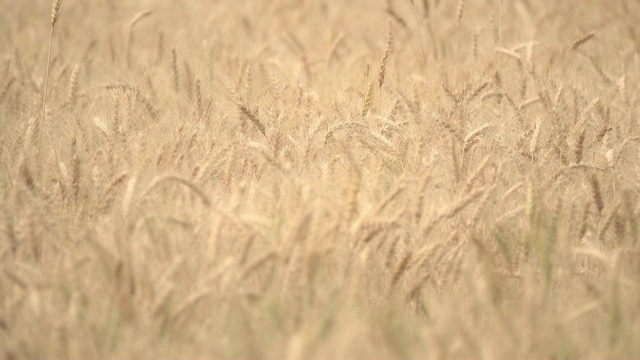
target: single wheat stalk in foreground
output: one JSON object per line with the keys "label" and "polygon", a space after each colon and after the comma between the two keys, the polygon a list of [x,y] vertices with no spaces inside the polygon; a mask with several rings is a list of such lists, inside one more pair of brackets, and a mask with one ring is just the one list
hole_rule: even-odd
{"label": "single wheat stalk in foreground", "polygon": [[52,43],[55,26],[59,18],[62,4],[63,0],[54,0],[52,5],[51,18],[51,22],[49,42],[47,61],[44,89],[43,99],[42,118],[44,122],[46,112],[46,108],[47,92],[49,76],[51,59]]}

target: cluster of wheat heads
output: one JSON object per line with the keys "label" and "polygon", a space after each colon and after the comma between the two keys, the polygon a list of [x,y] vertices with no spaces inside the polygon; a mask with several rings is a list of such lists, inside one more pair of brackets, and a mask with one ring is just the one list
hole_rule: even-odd
{"label": "cluster of wheat heads", "polygon": [[400,1],[191,1],[183,3],[161,0],[148,9],[139,1],[54,1],[52,17],[39,0],[0,2],[0,358],[204,358],[225,359],[624,358],[640,357],[639,207],[638,36],[634,15],[640,9],[635,1]]}

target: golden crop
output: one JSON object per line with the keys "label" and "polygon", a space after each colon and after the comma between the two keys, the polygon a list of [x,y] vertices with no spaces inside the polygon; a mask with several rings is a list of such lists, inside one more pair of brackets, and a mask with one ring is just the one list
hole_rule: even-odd
{"label": "golden crop", "polygon": [[0,0],[0,359],[543,359],[640,358],[640,121],[640,29],[636,26],[640,4],[632,0],[329,1],[323,0],[60,1]]}

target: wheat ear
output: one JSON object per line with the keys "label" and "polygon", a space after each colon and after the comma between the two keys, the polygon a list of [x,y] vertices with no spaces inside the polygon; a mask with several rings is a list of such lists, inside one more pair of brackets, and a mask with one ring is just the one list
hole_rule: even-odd
{"label": "wheat ear", "polygon": [[455,51],[456,61],[460,60],[459,59],[459,46],[460,28],[461,20],[464,13],[465,1],[463,0],[458,0],[458,3],[456,9],[456,26]]}
{"label": "wheat ear", "polygon": [[378,82],[380,90],[381,91],[385,78],[388,59],[391,52],[392,44],[392,37],[393,39],[391,23],[388,23],[388,34],[386,42],[385,48],[381,62],[379,73]]}
{"label": "wheat ear", "polygon": [[570,51],[573,51],[577,49],[585,43],[590,40],[595,36],[595,32],[593,31],[589,33],[574,41],[571,46]]}
{"label": "wheat ear", "polygon": [[364,120],[369,112],[369,111],[371,107],[371,101],[373,93],[373,82],[369,82],[368,85],[367,91],[364,97],[363,102],[363,108],[361,112],[361,116],[362,120]]}
{"label": "wheat ear", "polygon": [[456,12],[456,26],[459,27],[463,14],[464,14],[465,2],[464,0],[459,0],[457,5]]}

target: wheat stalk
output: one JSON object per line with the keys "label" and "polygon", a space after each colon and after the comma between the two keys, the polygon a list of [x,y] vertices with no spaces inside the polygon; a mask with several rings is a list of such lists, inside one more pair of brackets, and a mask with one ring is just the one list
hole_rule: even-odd
{"label": "wheat stalk", "polygon": [[475,62],[476,60],[477,62],[478,54],[478,30],[474,30],[474,31],[472,34],[472,41],[471,39],[472,45],[472,56]]}
{"label": "wheat stalk", "polygon": [[456,9],[456,26],[459,27],[460,25],[461,20],[463,16],[465,7],[465,1],[463,0],[458,0],[457,6]]}
{"label": "wheat stalk", "polygon": [[575,40],[572,44],[570,48],[570,52],[576,50],[590,40],[595,37],[595,31],[593,31]]}
{"label": "wheat stalk", "polygon": [[630,105],[628,95],[627,96],[626,80],[627,76],[623,75],[618,81],[618,83],[617,83],[621,99],[627,107]]}
{"label": "wheat stalk", "polygon": [[251,110],[242,100],[237,100],[237,106],[241,116],[243,119],[247,119],[258,129],[260,133],[268,139],[266,132],[266,128],[259,118],[256,112]]}
{"label": "wheat stalk", "polygon": [[380,70],[379,68],[378,84],[381,92],[385,79],[387,64],[388,59],[391,52],[392,45],[392,41],[393,37],[391,23],[388,23],[388,33],[385,47],[383,55],[381,61]]}
{"label": "wheat stalk", "polygon": [[593,199],[599,214],[601,214],[604,208],[604,202],[602,196],[602,194],[599,182],[596,176],[592,175],[590,178],[591,189],[593,197]]}
{"label": "wheat stalk", "polygon": [[367,91],[363,100],[363,107],[361,112],[361,116],[362,120],[364,120],[369,112],[369,111],[371,107],[371,103],[373,92],[373,84],[374,83],[370,82],[368,84]]}
{"label": "wheat stalk", "polygon": [[465,156],[468,152],[472,145],[482,133],[483,133],[494,126],[493,124],[485,124],[470,132],[464,139],[462,154],[459,166],[460,166],[459,172],[461,171],[465,161]]}
{"label": "wheat stalk", "polygon": [[[189,180],[182,177],[178,175],[172,174],[165,174],[167,175],[157,176],[143,193],[142,198],[146,197],[149,193],[160,185],[166,182],[172,181],[177,183],[183,185],[192,191],[202,202],[207,207],[211,205],[211,200],[210,198],[201,187]],[[133,181],[135,184],[135,177]],[[127,197],[125,195],[125,200]],[[130,180],[130,184],[132,183]]]}
{"label": "wheat stalk", "polygon": [[465,0],[458,0],[458,2],[456,10],[456,29],[455,48],[455,52],[456,60],[459,60],[459,53],[460,31],[460,26],[462,17],[464,13],[465,4]]}
{"label": "wheat stalk", "polygon": [[582,130],[575,142],[575,147],[574,151],[575,161],[576,164],[580,164],[582,160],[584,147],[585,134],[585,130]]}
{"label": "wheat stalk", "polygon": [[396,285],[404,273],[409,269],[412,257],[412,252],[407,252],[402,259],[398,264],[393,272],[390,282],[390,289],[394,289]]}
{"label": "wheat stalk", "polygon": [[10,250],[13,256],[17,255],[17,251],[20,244],[19,240],[16,234],[13,219],[13,215],[7,206],[3,204],[1,208],[2,208],[2,212],[4,220],[3,232],[8,240],[10,246]]}
{"label": "wheat stalk", "polygon": [[66,104],[72,107],[74,104],[77,97],[78,89],[78,79],[80,71],[80,66],[76,65],[73,70],[70,76],[69,82],[69,86],[67,100]]}
{"label": "wheat stalk", "polygon": [[58,22],[61,11],[63,0],[54,0],[52,4],[50,27],[49,43],[46,68],[45,81],[43,91],[42,120],[45,121],[46,110],[47,96],[51,59],[53,37],[55,26]]}
{"label": "wheat stalk", "polygon": [[142,11],[136,14],[128,24],[128,36],[126,46],[126,61],[128,66],[132,65],[131,64],[131,52],[132,46],[134,39],[134,33],[133,31],[136,25],[144,19],[148,17],[152,14],[152,11],[146,10],[147,11]]}
{"label": "wheat stalk", "polygon": [[178,58],[176,49],[175,47],[171,49],[172,60],[172,64],[171,62],[172,67],[173,81],[175,93],[179,91],[180,84],[178,62]]}
{"label": "wheat stalk", "polygon": [[590,208],[590,203],[587,203],[584,207],[580,217],[580,221],[578,227],[578,239],[581,240],[585,235],[587,230],[588,224],[588,219]]}
{"label": "wheat stalk", "polygon": [[2,91],[0,91],[0,105],[4,99],[9,91],[12,85],[15,83],[16,79],[15,77],[10,77],[12,78],[9,78]]}
{"label": "wheat stalk", "polygon": [[71,182],[70,187],[72,190],[73,199],[77,202],[79,198],[80,193],[81,169],[81,162],[76,138],[74,137],[71,144]]}

